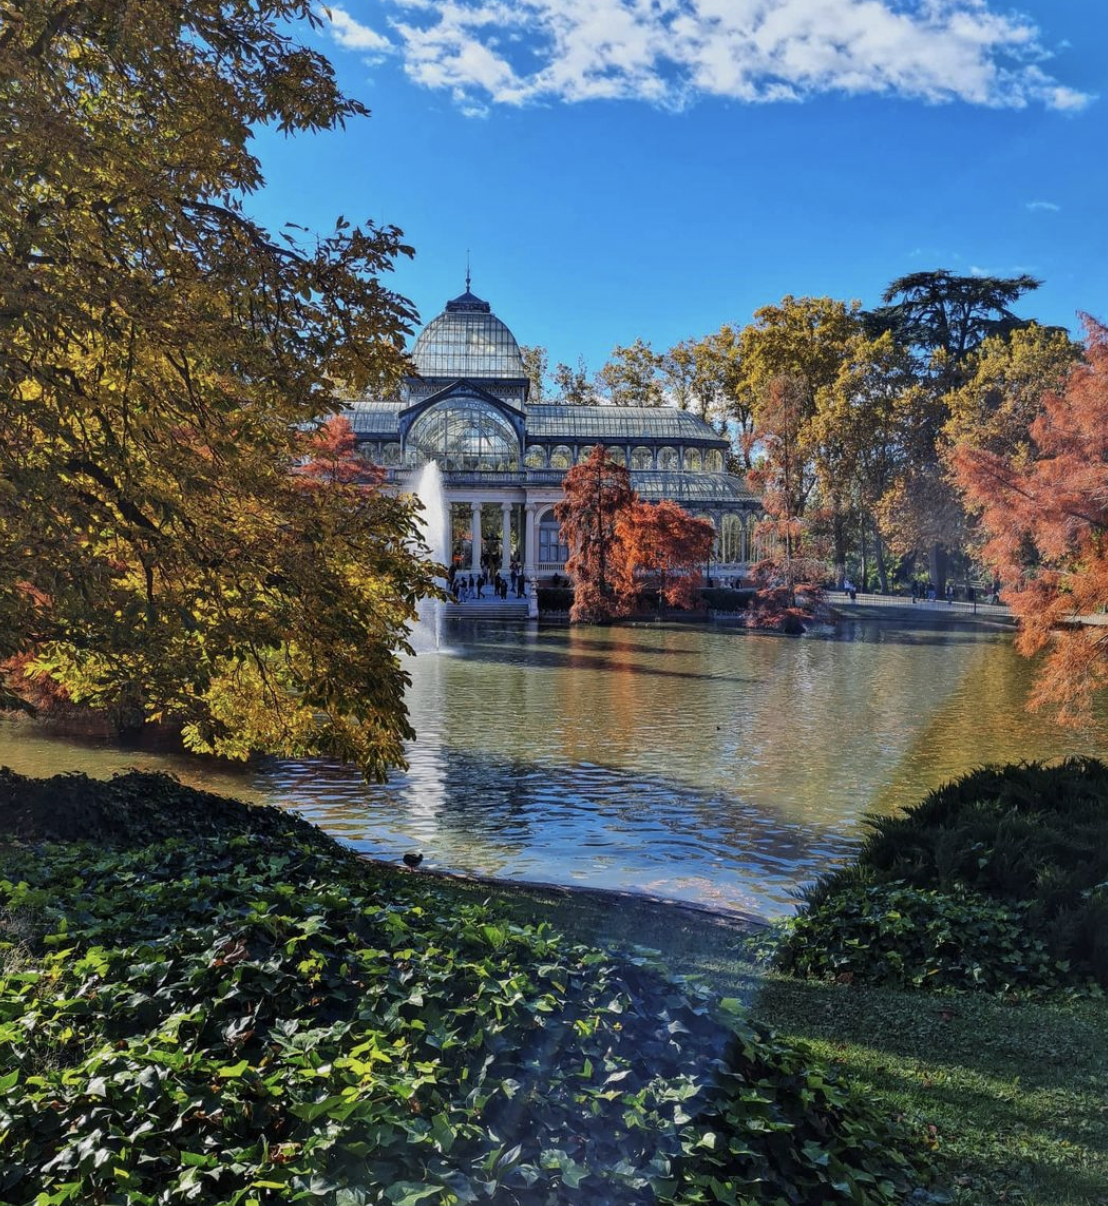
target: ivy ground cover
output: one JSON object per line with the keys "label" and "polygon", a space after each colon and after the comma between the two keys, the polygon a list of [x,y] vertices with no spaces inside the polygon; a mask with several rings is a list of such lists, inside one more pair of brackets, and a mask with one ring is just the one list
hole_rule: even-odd
{"label": "ivy ground cover", "polygon": [[[439,891],[418,876],[383,882],[311,827],[280,814],[225,802],[224,821],[189,839],[163,837],[190,815],[208,816],[213,800],[168,782],[135,776],[87,789],[100,825],[104,792],[117,792],[121,811],[149,844],[31,843],[32,822],[10,804],[23,788],[48,802],[51,787],[4,777],[0,817],[19,815],[23,841],[0,850],[0,1201],[9,1205],[324,1202],[336,1205],[430,1203],[883,1203],[925,1198],[923,1157],[879,1107],[863,1102],[807,1053],[746,1020],[736,1004],[638,963],[567,942],[549,930]],[[55,800],[84,798],[79,780],[59,782]]]}

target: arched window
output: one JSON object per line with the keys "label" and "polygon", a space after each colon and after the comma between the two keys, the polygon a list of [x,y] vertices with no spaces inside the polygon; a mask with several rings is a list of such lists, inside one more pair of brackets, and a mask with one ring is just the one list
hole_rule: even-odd
{"label": "arched window", "polygon": [[542,469],[546,467],[546,449],[542,446],[536,446],[534,445],[527,448],[524,462],[526,467],[530,469]]}
{"label": "arched window", "polygon": [[706,472],[715,473],[720,473],[724,471],[723,454],[719,449],[710,449],[705,452],[704,457],[704,468]]}
{"label": "arched window", "polygon": [[550,454],[549,465],[550,469],[567,470],[571,467],[573,454],[571,449],[564,445],[554,446]]}
{"label": "arched window", "polygon": [[456,395],[425,412],[414,421],[408,433],[407,444],[424,461],[437,460],[444,469],[509,471],[517,469],[519,461],[519,441],[509,421],[483,399],[462,395]]}
{"label": "arched window", "polygon": [[381,462],[384,466],[391,467],[400,465],[402,460],[401,445],[395,442],[390,442],[383,445],[381,457]]}
{"label": "arched window", "polygon": [[654,464],[654,454],[651,448],[643,446],[634,447],[632,454],[631,469],[640,471],[651,470]]}
{"label": "arched window", "polygon": [[623,448],[618,446],[610,446],[606,448],[607,457],[615,463],[621,466],[626,466],[626,461],[625,452]]}
{"label": "arched window", "polygon": [[713,542],[712,549],[710,556],[711,560],[718,560],[719,556],[719,533],[716,521],[711,515],[704,513],[700,513],[694,517],[709,524],[716,530],[716,536]]}
{"label": "arched window", "polygon": [[721,529],[719,560],[728,564],[735,564],[743,562],[743,534],[741,522],[738,516],[731,514],[723,517]]}
{"label": "arched window", "polygon": [[776,554],[778,542],[775,533],[771,530],[760,530],[760,526],[756,520],[751,520],[749,535],[750,560],[759,561]]}
{"label": "arched window", "polygon": [[576,461],[577,464],[583,463],[592,455],[594,445],[579,445]]}
{"label": "arched window", "polygon": [[560,525],[554,516],[553,510],[548,509],[540,516],[538,524],[538,560],[540,564],[552,564],[563,565],[569,556],[569,548],[560,542]]}
{"label": "arched window", "polygon": [[657,456],[657,466],[659,470],[670,472],[675,472],[679,470],[680,466],[680,461],[677,450],[669,446],[658,449]]}
{"label": "arched window", "polygon": [[691,472],[700,472],[702,469],[702,462],[700,450],[693,448],[687,448],[684,454],[684,470]]}

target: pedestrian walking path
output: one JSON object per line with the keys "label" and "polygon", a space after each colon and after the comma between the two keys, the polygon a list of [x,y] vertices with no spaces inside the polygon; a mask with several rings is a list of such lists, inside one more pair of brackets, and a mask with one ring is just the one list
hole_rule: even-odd
{"label": "pedestrian walking path", "polygon": [[909,609],[935,618],[944,615],[973,616],[1008,621],[1012,619],[1010,609],[1004,605],[978,601],[970,602],[959,600],[948,602],[944,599],[929,600],[925,599],[913,600],[910,596],[888,595],[857,592],[853,600],[847,592],[829,591],[826,598],[831,607],[839,611],[848,611],[853,608],[864,609],[882,608]]}

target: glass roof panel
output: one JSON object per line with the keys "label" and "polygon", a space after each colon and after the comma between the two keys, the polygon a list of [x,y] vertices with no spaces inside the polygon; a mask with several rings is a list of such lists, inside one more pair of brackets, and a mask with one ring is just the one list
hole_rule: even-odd
{"label": "glass roof panel", "polygon": [[431,321],[418,336],[412,349],[412,358],[421,377],[454,380],[517,379],[526,377],[518,345],[509,328],[492,313],[473,308],[448,310]]}
{"label": "glass roof panel", "polygon": [[726,443],[706,422],[690,412],[668,407],[634,407],[558,405],[542,404],[528,407],[528,435],[531,439],[617,442],[668,441],[711,441],[722,445]]}
{"label": "glass roof panel", "polygon": [[651,501],[669,498],[682,503],[724,503],[742,501],[755,501],[756,497],[738,476],[726,474],[670,472],[649,471],[631,471],[632,485],[645,498]]}
{"label": "glass roof panel", "polygon": [[370,400],[360,400],[348,405],[342,413],[350,422],[355,435],[365,438],[370,436],[398,438],[399,433],[399,415],[403,407],[402,403],[385,402]]}

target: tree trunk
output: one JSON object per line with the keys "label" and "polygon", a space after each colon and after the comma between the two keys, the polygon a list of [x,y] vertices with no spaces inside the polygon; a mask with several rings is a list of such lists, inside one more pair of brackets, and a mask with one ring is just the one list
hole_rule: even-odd
{"label": "tree trunk", "polygon": [[873,530],[875,558],[881,593],[889,594],[887,564],[883,541],[878,528],[874,525]]}
{"label": "tree trunk", "polygon": [[841,588],[844,582],[846,574],[846,555],[847,543],[846,520],[836,504],[832,521],[834,577],[836,586]]}
{"label": "tree trunk", "polygon": [[936,543],[930,547],[928,556],[930,581],[935,585],[937,598],[942,598],[945,588],[945,578],[947,567],[947,553],[945,547]]}
{"label": "tree trunk", "polygon": [[868,566],[866,533],[866,529],[864,519],[860,526],[860,554],[861,558],[860,589],[865,590],[868,577]]}

